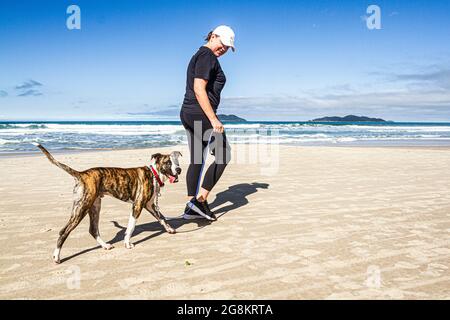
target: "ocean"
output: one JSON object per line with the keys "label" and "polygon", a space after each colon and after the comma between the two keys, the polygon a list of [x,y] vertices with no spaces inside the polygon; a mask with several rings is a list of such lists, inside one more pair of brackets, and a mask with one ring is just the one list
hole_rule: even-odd
{"label": "ocean", "polygon": [[[51,150],[125,149],[167,146],[187,143],[184,129],[179,121],[109,121],[95,122],[77,121],[52,121],[46,122],[0,122],[0,153],[37,152],[36,147],[30,142],[39,142]],[[297,122],[259,122],[252,121],[240,123],[224,123],[228,138],[231,143],[273,143],[312,146],[318,145],[333,146],[383,146],[387,145],[404,146],[450,146],[450,123],[407,123],[329,122],[325,123]]]}

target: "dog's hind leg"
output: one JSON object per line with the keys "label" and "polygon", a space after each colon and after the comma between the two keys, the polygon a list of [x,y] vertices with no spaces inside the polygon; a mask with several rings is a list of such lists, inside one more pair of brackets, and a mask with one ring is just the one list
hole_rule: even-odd
{"label": "dog's hind leg", "polygon": [[142,209],[142,204],[138,201],[133,204],[133,209],[131,214],[130,215],[129,221],[125,234],[124,242],[127,249],[132,249],[134,246],[134,244],[130,243],[130,239],[135,228],[136,222],[141,213]]}
{"label": "dog's hind leg", "polygon": [[65,241],[69,235],[78,225],[86,215],[93,204],[95,198],[89,197],[86,193],[84,187],[78,183],[74,190],[74,194],[76,195],[76,199],[74,200],[71,217],[65,227],[60,231],[59,235],[60,235],[57,241],[57,245],[54,251],[53,255],[53,259],[55,263],[60,263],[60,252],[63,245]]}
{"label": "dog's hind leg", "polygon": [[146,205],[146,210],[150,212],[158,221],[165,229],[168,233],[173,234],[177,233],[176,232],[176,230],[171,227],[166,221],[165,217],[161,214],[154,204],[151,204],[151,202],[148,202]]}
{"label": "dog's hind leg", "polygon": [[89,211],[90,225],[89,231],[90,233],[94,238],[100,246],[106,250],[109,250],[113,248],[113,245],[106,243],[101,239],[99,229],[99,219],[101,207],[101,197],[97,197]]}
{"label": "dog's hind leg", "polygon": [[89,210],[84,205],[80,205],[73,209],[72,215],[65,227],[60,231],[60,235],[57,241],[57,245],[54,251],[53,255],[53,259],[55,263],[60,263],[60,252],[63,245],[65,241],[71,232],[75,229],[85,216]]}

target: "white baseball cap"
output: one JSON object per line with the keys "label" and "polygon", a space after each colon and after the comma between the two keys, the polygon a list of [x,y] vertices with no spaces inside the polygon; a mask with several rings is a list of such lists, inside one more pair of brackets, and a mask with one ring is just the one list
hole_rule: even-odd
{"label": "white baseball cap", "polygon": [[227,46],[231,47],[233,52],[235,51],[234,42],[235,38],[235,34],[231,27],[224,25],[220,25],[214,29],[212,33],[217,35],[220,36],[220,39],[223,44]]}

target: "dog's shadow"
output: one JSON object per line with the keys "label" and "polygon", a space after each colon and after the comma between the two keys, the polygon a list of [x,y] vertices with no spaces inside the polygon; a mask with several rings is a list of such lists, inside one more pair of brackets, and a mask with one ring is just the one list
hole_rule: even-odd
{"label": "dog's shadow", "polygon": [[[218,219],[229,212],[237,209],[248,204],[249,202],[247,198],[248,195],[258,192],[258,189],[267,189],[270,184],[254,182],[252,183],[243,183],[234,185],[223,191],[217,194],[215,200],[209,204],[211,209],[216,215]],[[133,237],[135,237],[141,233],[146,232],[154,232],[146,237],[132,242],[138,244],[144,242],[160,235],[166,232],[157,220],[151,222],[137,225],[133,233]],[[205,219],[191,220],[187,220],[180,218],[167,221],[173,228],[178,229],[184,225],[193,223],[197,224],[197,228],[189,231],[177,231],[177,233],[183,233],[196,231],[211,224],[211,222]],[[116,228],[120,229],[109,243],[113,245],[122,241],[125,236],[126,226],[122,226],[116,221],[111,221]],[[101,246],[97,246],[82,251],[61,260],[63,262],[85,253],[101,248]],[[216,210],[213,209],[229,202],[231,203]],[[150,214],[144,210],[141,214]]]}

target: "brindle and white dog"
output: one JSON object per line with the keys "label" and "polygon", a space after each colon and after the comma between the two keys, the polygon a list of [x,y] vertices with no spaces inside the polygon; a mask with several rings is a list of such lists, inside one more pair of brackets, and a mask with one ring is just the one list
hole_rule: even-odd
{"label": "brindle and white dog", "polygon": [[76,184],[74,188],[74,201],[71,216],[65,227],[60,231],[53,257],[54,262],[60,263],[60,251],[69,234],[74,230],[85,216],[89,213],[90,223],[89,232],[104,249],[111,250],[113,246],[104,242],[100,236],[98,224],[101,205],[101,199],[105,194],[124,201],[133,203],[133,206],[124,240],[126,248],[130,249],[134,247],[130,239],[142,210],[146,209],[159,221],[166,231],[172,234],[176,232],[166,221],[155,202],[159,190],[168,178],[171,183],[178,182],[178,176],[181,172],[178,159],[181,154],[178,150],[168,154],[152,154],[150,166],[131,168],[97,167],[82,171],[77,171],[58,161],[40,144],[35,143],[51,162],[74,177]]}

